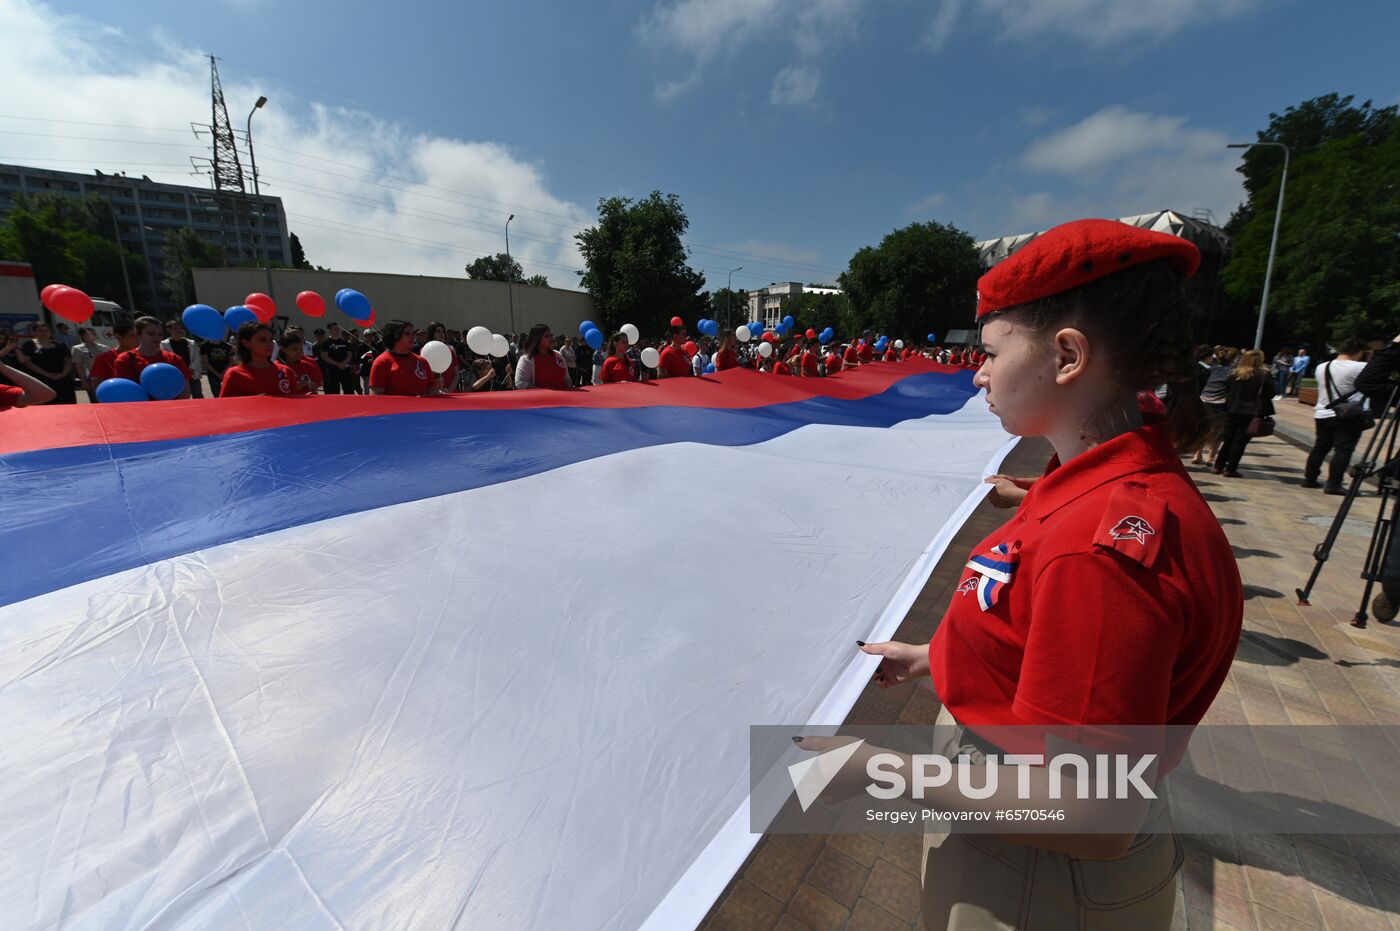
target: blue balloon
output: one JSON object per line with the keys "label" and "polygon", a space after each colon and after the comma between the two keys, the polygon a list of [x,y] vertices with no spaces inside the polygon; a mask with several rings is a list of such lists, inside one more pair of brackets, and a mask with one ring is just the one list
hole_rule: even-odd
{"label": "blue balloon", "polygon": [[251,322],[255,323],[260,322],[255,312],[243,305],[227,308],[223,317],[225,325],[231,330],[236,333],[243,324]]}
{"label": "blue balloon", "polygon": [[783,316],[782,322],[786,327],[791,328],[795,325],[795,319],[791,315]]}
{"label": "blue balloon", "polygon": [[226,336],[227,327],[223,317],[214,307],[204,304],[194,304],[186,308],[182,314],[183,325],[191,333],[203,340],[221,340]]}
{"label": "blue balloon", "polygon": [[150,400],[147,393],[137,382],[122,378],[109,378],[97,385],[96,394],[99,403],[118,403],[142,401]]}
{"label": "blue balloon", "polygon": [[717,337],[720,331],[720,327],[718,322],[714,320],[708,321],[709,328],[705,334],[711,337]]}
{"label": "blue balloon", "polygon": [[711,363],[706,365],[703,371],[704,374],[714,374],[716,371],[716,367]]}
{"label": "blue balloon", "polygon": [[369,320],[373,312],[372,304],[365,295],[353,289],[346,288],[337,293],[335,301],[337,307],[345,314],[353,319],[361,321]]}
{"label": "blue balloon", "polygon": [[590,329],[598,329],[597,325],[590,320],[584,320],[579,326],[579,336],[585,336]]}
{"label": "blue balloon", "polygon": [[604,341],[604,337],[601,331],[595,326],[583,334],[585,341],[594,350],[600,349]]}
{"label": "blue balloon", "polygon": [[185,390],[187,383],[184,374],[175,366],[165,363],[155,363],[146,366],[140,373],[140,386],[153,400],[170,400],[175,398]]}
{"label": "blue balloon", "polygon": [[929,343],[933,344],[937,342],[937,337],[935,333],[927,334]]}

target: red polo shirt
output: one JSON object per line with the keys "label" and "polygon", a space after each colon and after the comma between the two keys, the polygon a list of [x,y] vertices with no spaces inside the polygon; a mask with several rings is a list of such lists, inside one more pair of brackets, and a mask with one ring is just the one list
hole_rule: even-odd
{"label": "red polo shirt", "polygon": [[285,364],[275,360],[269,368],[257,368],[242,364],[232,366],[227,369],[221,381],[219,398],[258,396],[270,396],[283,397],[303,394],[299,386],[300,376]]}
{"label": "red polo shirt", "polygon": [[310,358],[304,356],[295,363],[283,363],[297,375],[300,393],[315,394],[316,390],[323,387],[323,377],[320,366]]}
{"label": "red polo shirt", "polygon": [[636,377],[633,373],[627,359],[615,356],[608,356],[603,363],[601,376],[603,384],[636,381]]}
{"label": "red polo shirt", "polygon": [[659,368],[669,376],[693,376],[693,370],[689,359],[683,349],[668,344],[660,353]]}
{"label": "red polo shirt", "polygon": [[116,360],[125,350],[109,349],[96,356],[89,371],[89,380],[94,387],[103,381],[116,376]]}
{"label": "red polo shirt", "polygon": [[717,371],[723,371],[727,369],[738,367],[739,363],[737,354],[735,350],[731,348],[722,349],[715,353],[712,361]]}
{"label": "red polo shirt", "polygon": [[433,376],[425,359],[415,353],[400,355],[384,351],[372,362],[369,383],[370,388],[383,388],[386,395],[411,396],[417,397],[425,395],[433,386]]}
{"label": "red polo shirt", "polygon": [[139,383],[141,372],[149,365],[159,363],[169,364],[180,370],[187,381],[192,380],[193,376],[184,360],[176,353],[166,350],[158,350],[157,355],[148,357],[142,354],[138,348],[120,354],[115,361],[115,376],[127,379]]}
{"label": "red polo shirt", "polygon": [[[1061,466],[1054,457],[1013,518],[978,544],[969,558],[987,554],[1003,542],[1016,550],[1018,563],[990,609],[980,608],[979,573],[969,566],[930,645],[931,673],[938,695],[954,717],[1009,751],[1033,753],[1045,752],[1027,731],[998,731],[995,725],[1196,725],[1205,714],[1230,668],[1242,626],[1243,594],[1236,561],[1220,525],[1180,463],[1164,424],[1154,417],[1148,425],[1099,445]],[[1164,768],[1174,767],[1185,747],[1175,743],[1164,751]]]}

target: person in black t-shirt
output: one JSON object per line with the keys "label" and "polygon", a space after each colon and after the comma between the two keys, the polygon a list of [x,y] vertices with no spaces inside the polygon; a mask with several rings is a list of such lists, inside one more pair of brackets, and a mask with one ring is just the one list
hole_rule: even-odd
{"label": "person in black t-shirt", "polygon": [[355,362],[351,355],[350,341],[342,334],[339,324],[331,323],[326,338],[317,345],[317,354],[325,374],[324,389],[326,394],[356,394],[357,384]]}
{"label": "person in black t-shirt", "polygon": [[22,342],[16,355],[19,363],[15,368],[31,373],[54,390],[56,397],[52,404],[76,404],[76,385],[70,349],[64,344],[52,338],[52,331],[46,323],[36,323],[31,326],[32,338]]}
{"label": "person in black t-shirt", "polygon": [[223,376],[232,362],[232,351],[228,343],[222,340],[215,341],[202,341],[199,346],[199,352],[204,364],[205,373],[210,383],[211,397],[217,398],[220,394]]}

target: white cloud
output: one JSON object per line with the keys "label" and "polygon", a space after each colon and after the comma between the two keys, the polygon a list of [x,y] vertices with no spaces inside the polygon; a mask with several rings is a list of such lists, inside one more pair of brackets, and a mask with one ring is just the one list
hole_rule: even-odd
{"label": "white cloud", "polygon": [[942,207],[946,200],[944,192],[934,192],[907,206],[904,212],[906,216],[927,216]]}
{"label": "white cloud", "polygon": [[809,105],[815,101],[820,81],[820,73],[814,68],[809,66],[789,65],[780,71],[774,78],[770,93],[770,102],[775,105],[800,106]]}
{"label": "white cloud", "polygon": [[933,21],[924,37],[924,44],[933,49],[940,49],[952,35],[962,14],[964,0],[941,0]]}
{"label": "white cloud", "polygon": [[666,102],[697,86],[708,66],[726,54],[732,54],[754,42],[769,48],[778,45],[790,50],[792,60],[775,74],[769,100],[775,105],[807,106],[814,102],[820,82],[820,57],[832,47],[848,39],[858,22],[865,0],[661,0],[635,27],[637,40],[652,48],[658,58],[671,64],[678,52],[690,70],[685,78],[660,79],[654,89],[655,97]]}
{"label": "white cloud", "polygon": [[1025,232],[1081,216],[1124,216],[1171,208],[1189,214],[1197,207],[1208,208],[1221,223],[1242,198],[1241,178],[1235,170],[1239,163],[1237,152],[1225,148],[1229,138],[1224,132],[1193,127],[1185,117],[1145,113],[1114,105],[1032,141],[1019,161],[1026,170],[1056,180],[1055,191],[1040,190],[1026,194],[1013,189],[1000,195],[1006,209],[999,221],[1007,227],[1002,234]]}
{"label": "white cloud", "polygon": [[[464,265],[476,256],[503,251],[506,216],[517,214],[511,226],[511,251],[530,273],[545,273],[556,286],[577,287],[577,277],[565,269],[583,267],[571,232],[592,222],[592,213],[551,193],[540,165],[522,160],[501,144],[460,140],[421,132],[361,111],[301,99],[271,78],[249,79],[225,65],[221,77],[235,127],[241,128],[252,100],[265,93],[271,101],[254,119],[254,138],[263,193],[279,195],[311,261],[339,269],[461,276]],[[0,161],[83,172],[119,170],[165,182],[204,186],[208,178],[190,176],[189,155],[208,157],[208,139],[196,140],[186,127],[209,121],[208,60],[195,49],[175,48],[147,62],[129,49],[84,42],[84,35],[132,42],[101,25],[28,0],[0,0],[0,86],[6,87],[7,114],[40,117],[53,123],[0,119]]]}
{"label": "white cloud", "polygon": [[971,6],[971,15],[963,16],[964,4],[959,0],[942,0],[924,43],[936,48],[944,44],[960,23],[973,18],[992,21],[1003,37],[1025,41],[1042,41],[1049,35],[1063,35],[1097,46],[1138,38],[1164,38],[1197,23],[1228,18],[1248,12],[1262,5],[1263,0],[981,0]]}

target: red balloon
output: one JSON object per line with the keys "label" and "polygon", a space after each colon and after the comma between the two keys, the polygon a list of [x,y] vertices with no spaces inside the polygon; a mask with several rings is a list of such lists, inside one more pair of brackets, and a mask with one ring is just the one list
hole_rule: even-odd
{"label": "red balloon", "polygon": [[672,326],[683,326],[684,324],[683,319],[679,316],[674,316],[670,322]]}
{"label": "red balloon", "polygon": [[312,317],[322,317],[325,312],[325,303],[323,298],[317,293],[313,291],[303,291],[296,296],[295,303],[299,310],[306,315]]}
{"label": "red balloon", "polygon": [[806,337],[809,339],[817,339],[817,332],[813,329],[809,328],[806,332]]}
{"label": "red balloon", "polygon": [[46,286],[42,289],[40,294],[42,303],[47,307],[49,303],[51,293],[66,286],[55,283]]}
{"label": "red balloon", "polygon": [[688,341],[682,345],[688,356],[693,357],[698,353],[698,346],[692,341]]}
{"label": "red balloon", "polygon": [[94,306],[91,298],[79,289],[60,285],[49,291],[46,306],[55,314],[77,324],[85,323],[94,314]]}
{"label": "red balloon", "polygon": [[252,293],[245,299],[244,305],[250,308],[257,316],[262,323],[270,323],[276,315],[276,304],[268,295],[260,293]]}
{"label": "red balloon", "polygon": [[366,320],[351,320],[358,326],[362,328],[367,328],[371,326],[375,323],[376,317],[375,309],[371,308],[371,312],[369,316]]}

